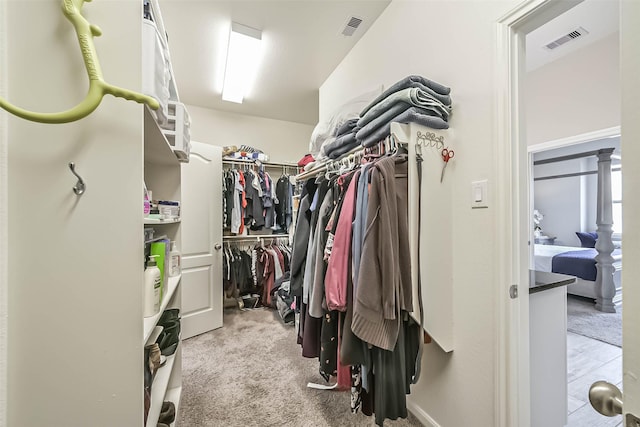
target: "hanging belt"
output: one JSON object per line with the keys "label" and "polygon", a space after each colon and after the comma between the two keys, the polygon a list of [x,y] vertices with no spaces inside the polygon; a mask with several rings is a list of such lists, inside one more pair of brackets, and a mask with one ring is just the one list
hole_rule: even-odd
{"label": "hanging belt", "polygon": [[423,159],[421,154],[421,145],[416,143],[416,161],[418,180],[418,228],[417,232],[418,240],[417,256],[418,282],[418,301],[420,321],[418,336],[419,345],[418,352],[416,359],[415,373],[411,382],[414,384],[418,382],[421,372],[421,362],[424,346],[424,313],[422,297],[422,292],[420,268],[420,260],[421,212],[421,200],[422,164]]}

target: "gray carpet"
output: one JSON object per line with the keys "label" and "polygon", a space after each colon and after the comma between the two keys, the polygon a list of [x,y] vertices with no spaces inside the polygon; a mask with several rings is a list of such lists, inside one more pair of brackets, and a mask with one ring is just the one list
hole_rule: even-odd
{"label": "gray carpet", "polygon": [[622,346],[622,311],[621,306],[617,308],[618,312],[614,313],[606,313],[596,310],[593,300],[572,296],[568,296],[567,300],[568,326],[568,331],[592,338],[620,347]]}
{"label": "gray carpet", "polygon": [[[306,387],[307,382],[325,383],[318,373],[318,360],[302,358],[300,347],[296,344],[294,327],[283,325],[275,311],[259,309],[241,312],[236,310],[225,311],[223,328],[183,341],[183,382],[182,398],[179,413],[179,423],[180,427],[255,426],[303,426],[308,427],[371,426],[375,425],[374,419],[359,413],[355,415],[350,413],[350,393],[346,392],[313,390]],[[407,420],[385,421],[385,426],[421,426],[420,422],[411,415]]]}

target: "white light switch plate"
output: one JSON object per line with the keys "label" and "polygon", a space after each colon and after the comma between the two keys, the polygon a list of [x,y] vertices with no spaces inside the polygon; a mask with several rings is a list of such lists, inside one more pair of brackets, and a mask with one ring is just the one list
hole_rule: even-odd
{"label": "white light switch plate", "polygon": [[475,181],[471,183],[471,206],[473,209],[480,208],[488,208],[488,189],[487,180],[482,180],[480,181]]}

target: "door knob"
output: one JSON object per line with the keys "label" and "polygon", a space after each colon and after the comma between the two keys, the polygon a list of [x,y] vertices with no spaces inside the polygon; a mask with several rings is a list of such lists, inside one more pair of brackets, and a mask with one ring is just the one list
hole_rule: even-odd
{"label": "door knob", "polygon": [[216,250],[220,250],[222,247],[223,246],[219,243],[216,243],[214,246],[214,247]]}
{"label": "door knob", "polygon": [[592,406],[595,410],[603,415],[611,417],[622,414],[622,406],[623,404],[621,391],[616,386],[605,381],[598,381],[593,383],[589,391],[589,400]]}

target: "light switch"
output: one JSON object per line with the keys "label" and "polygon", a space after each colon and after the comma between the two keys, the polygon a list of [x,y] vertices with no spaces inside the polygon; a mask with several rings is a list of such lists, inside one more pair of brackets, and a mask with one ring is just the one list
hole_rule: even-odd
{"label": "light switch", "polygon": [[473,209],[478,208],[488,208],[487,180],[482,180],[480,181],[475,181],[471,183],[472,185],[471,206]]}
{"label": "light switch", "polygon": [[482,188],[478,186],[475,186],[474,189],[474,196],[475,194],[474,201],[475,203],[480,202],[482,202],[482,197],[483,199],[482,192]]}

